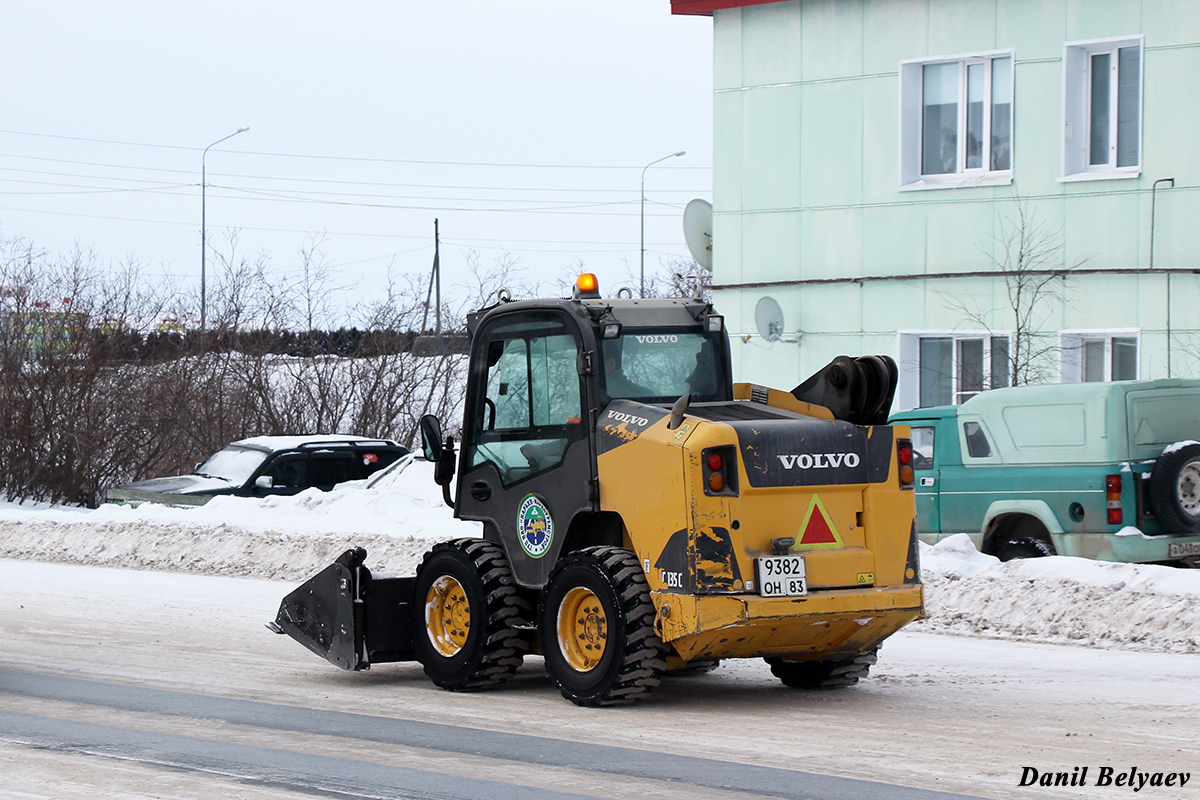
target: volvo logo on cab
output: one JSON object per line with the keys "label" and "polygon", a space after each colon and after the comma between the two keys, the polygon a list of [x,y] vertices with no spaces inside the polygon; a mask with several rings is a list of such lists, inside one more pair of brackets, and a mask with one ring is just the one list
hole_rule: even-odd
{"label": "volvo logo on cab", "polygon": [[814,454],[778,455],[778,457],[786,470],[795,468],[804,470],[815,469],[837,468],[841,466],[849,468],[857,467],[861,461],[857,453],[818,453]]}
{"label": "volvo logo on cab", "polygon": [[635,335],[634,337],[638,343],[645,344],[672,343],[677,343],[679,340],[677,335]]}
{"label": "volvo logo on cab", "polygon": [[643,427],[647,427],[650,423],[647,418],[635,416],[626,413],[615,411],[607,411],[607,418],[614,419],[620,422],[637,425]]}

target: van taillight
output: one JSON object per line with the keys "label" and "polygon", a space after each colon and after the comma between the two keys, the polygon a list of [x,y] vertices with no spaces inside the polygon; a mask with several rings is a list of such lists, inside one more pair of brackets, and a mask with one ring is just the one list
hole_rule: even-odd
{"label": "van taillight", "polygon": [[913,449],[910,439],[898,439],[896,451],[899,469],[900,489],[914,489]]}
{"label": "van taillight", "polygon": [[1121,501],[1122,475],[1106,475],[1107,522],[1111,525],[1123,525],[1123,515]]}

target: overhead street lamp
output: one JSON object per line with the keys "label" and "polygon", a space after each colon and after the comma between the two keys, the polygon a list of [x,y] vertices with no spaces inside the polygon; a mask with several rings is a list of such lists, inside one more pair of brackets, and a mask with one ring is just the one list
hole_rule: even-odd
{"label": "overhead street lamp", "polygon": [[216,141],[204,148],[202,156],[202,225],[201,258],[201,302],[200,325],[201,332],[206,330],[206,252],[207,248],[206,229],[206,169],[205,164],[207,152],[210,148],[239,134],[249,130],[248,126],[240,128],[236,131]]}
{"label": "overhead street lamp", "polygon": [[686,151],[681,150],[651,162],[644,167],[641,174],[641,232],[640,255],[640,296],[645,298],[645,272],[644,268],[645,246],[645,227],[644,223],[645,215],[645,175],[649,167],[673,157],[678,157],[686,155]]}

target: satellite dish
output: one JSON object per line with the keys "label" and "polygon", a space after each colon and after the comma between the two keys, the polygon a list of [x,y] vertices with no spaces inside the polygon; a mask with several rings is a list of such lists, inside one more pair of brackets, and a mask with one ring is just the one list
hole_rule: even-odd
{"label": "satellite dish", "polygon": [[690,201],[685,208],[683,216],[683,224],[685,240],[692,256],[705,270],[712,271],[712,205],[705,200],[697,198]]}
{"label": "satellite dish", "polygon": [[780,340],[784,329],[782,309],[777,301],[769,296],[764,296],[756,303],[755,314],[755,320],[758,333],[765,341],[772,342]]}

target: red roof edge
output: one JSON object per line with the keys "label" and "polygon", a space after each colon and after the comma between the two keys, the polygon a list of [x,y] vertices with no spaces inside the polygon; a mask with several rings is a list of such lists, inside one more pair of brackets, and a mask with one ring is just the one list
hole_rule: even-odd
{"label": "red roof edge", "polygon": [[724,9],[776,2],[781,0],[671,0],[671,8],[672,14],[683,15],[711,15],[714,10]]}

